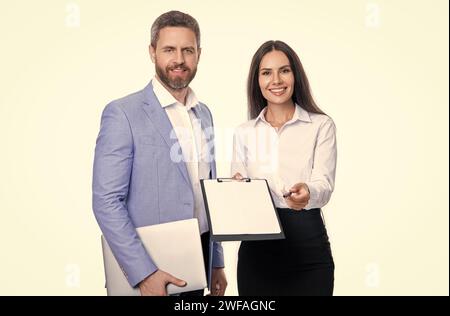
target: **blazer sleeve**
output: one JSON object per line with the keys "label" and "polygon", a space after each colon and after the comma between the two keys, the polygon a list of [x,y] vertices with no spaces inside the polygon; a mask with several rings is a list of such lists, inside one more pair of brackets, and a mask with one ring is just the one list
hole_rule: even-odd
{"label": "blazer sleeve", "polygon": [[102,232],[131,286],[135,287],[138,283],[157,270],[157,267],[146,251],[129,216],[127,208],[127,198],[133,159],[133,139],[129,123],[125,113],[118,104],[113,102],[106,106],[102,114],[100,130],[96,143],[94,160],[92,189],[93,195],[93,211]]}

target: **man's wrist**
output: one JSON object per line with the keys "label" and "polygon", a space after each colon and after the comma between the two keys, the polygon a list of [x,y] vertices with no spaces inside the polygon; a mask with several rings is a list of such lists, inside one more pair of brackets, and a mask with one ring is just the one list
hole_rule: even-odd
{"label": "man's wrist", "polygon": [[145,280],[146,281],[158,271],[159,271],[158,269],[154,271],[148,275],[142,280],[140,280],[142,281],[138,283],[138,287],[139,287],[144,284]]}

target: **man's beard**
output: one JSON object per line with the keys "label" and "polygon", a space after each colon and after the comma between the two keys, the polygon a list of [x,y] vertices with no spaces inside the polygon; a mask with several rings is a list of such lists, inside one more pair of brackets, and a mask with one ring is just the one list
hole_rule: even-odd
{"label": "man's beard", "polygon": [[[156,64],[156,72],[159,78],[165,85],[174,90],[185,89],[193,79],[195,77],[197,69],[195,68],[192,72],[190,68],[189,68],[182,64],[171,66],[167,66],[164,70]],[[188,72],[188,76],[184,79],[177,77],[175,79],[171,79],[169,76],[170,71],[177,68],[184,70]]]}

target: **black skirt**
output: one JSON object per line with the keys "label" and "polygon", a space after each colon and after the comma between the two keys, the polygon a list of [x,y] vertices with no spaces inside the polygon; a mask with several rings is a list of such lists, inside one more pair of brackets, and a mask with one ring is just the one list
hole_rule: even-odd
{"label": "black skirt", "polygon": [[289,209],[277,209],[286,238],[282,240],[248,241],[242,241],[239,251],[238,258],[237,276],[239,295],[247,296],[251,295],[266,296],[270,295],[279,296],[289,295],[316,296],[329,296],[333,295],[334,279],[334,265],[328,237],[322,218],[320,209],[296,211]]}

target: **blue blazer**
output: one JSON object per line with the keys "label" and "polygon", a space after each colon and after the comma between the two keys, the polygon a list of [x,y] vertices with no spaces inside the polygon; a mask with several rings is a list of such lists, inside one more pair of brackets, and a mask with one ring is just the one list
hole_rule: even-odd
{"label": "blue blazer", "polygon": [[[157,266],[145,250],[134,228],[150,225],[193,218],[194,214],[194,195],[185,162],[173,162],[170,157],[170,150],[174,145],[180,148],[176,137],[171,137],[172,125],[165,111],[160,104],[150,83],[143,90],[112,102],[106,106],[102,114],[100,131],[96,143],[93,173],[93,211],[102,231],[131,286],[135,286],[146,277],[157,270]],[[211,113],[205,104],[200,104],[194,108],[195,114],[201,121],[202,129],[212,130],[213,124]],[[212,267],[224,267],[223,252],[220,243],[212,243]],[[210,178],[216,178],[215,159],[210,165]],[[208,144],[213,144],[214,137],[213,133],[206,133]],[[210,152],[214,156],[214,147]]]}

